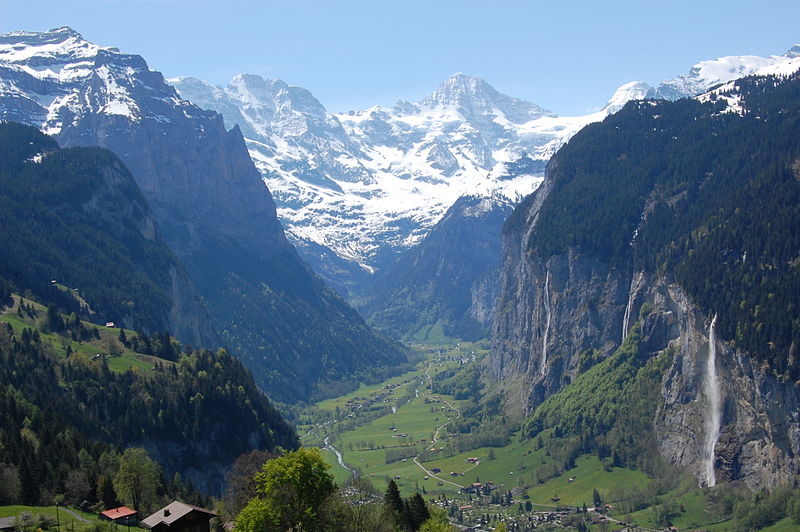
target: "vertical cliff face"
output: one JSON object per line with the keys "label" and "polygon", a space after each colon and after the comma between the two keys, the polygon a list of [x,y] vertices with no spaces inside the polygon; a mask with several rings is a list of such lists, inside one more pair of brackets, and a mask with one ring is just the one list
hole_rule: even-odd
{"label": "vertical cliff face", "polygon": [[[207,320],[186,270],[160,236],[154,216],[128,169],[109,151],[96,148],[59,149],[57,143],[34,128],[15,124],[0,124],[0,164],[2,168],[3,236],[0,246],[4,251],[0,276],[5,276],[19,293],[28,290],[44,301],[51,301],[65,309],[93,317],[95,321],[123,322],[126,327],[153,333],[168,329],[180,335],[184,341],[198,345],[211,336],[202,324]],[[58,290],[68,286],[72,291]]]}
{"label": "vertical cliff face", "polygon": [[[275,207],[250,159],[238,128],[226,132],[220,116],[195,109],[192,116],[176,116],[171,119],[135,121],[117,115],[97,114],[83,117],[80,121],[58,133],[56,137],[63,145],[99,145],[119,155],[129,167],[157,217],[164,237],[179,254],[185,256],[202,247],[204,236],[211,233],[220,238],[228,239],[259,254],[270,253],[270,247],[286,245],[282,229],[275,215]],[[172,109],[171,114],[183,114],[180,109]]]}
{"label": "vertical cliff face", "polygon": [[[490,372],[506,391],[508,413],[527,416],[546,398],[562,389],[574,376],[582,354],[592,351],[604,358],[621,345],[626,309],[630,316],[629,327],[635,325],[643,308],[647,314],[642,319],[642,356],[652,358],[666,350],[673,352],[673,360],[661,383],[662,401],[651,426],[662,457],[695,473],[699,483],[706,484],[706,448],[710,399],[705,383],[709,353],[709,324],[712,318],[698,308],[678,285],[639,271],[629,275],[575,253],[544,258],[518,253],[519,233],[508,233],[504,242],[506,265],[514,264],[503,272],[501,297],[495,314]],[[796,383],[778,378],[729,342],[717,340],[716,351],[721,411],[720,435],[713,448],[713,478],[718,482],[742,479],[752,490],[792,482],[800,470],[800,397]],[[546,364],[542,365],[547,314],[545,288],[549,271],[550,322]]]}
{"label": "vertical cliff face", "polygon": [[[130,169],[158,221],[159,233],[188,269],[202,292],[203,262],[209,248],[218,249],[223,243],[251,250],[255,256],[268,257],[273,246],[288,248],[269,196],[249,158],[237,129],[227,133],[220,118],[210,113],[171,119],[134,121],[127,117],[100,113],[79,117],[59,117],[70,121],[55,137],[65,146],[100,146],[117,153]],[[197,290],[187,278],[174,277],[172,284],[172,301],[168,326],[182,341],[195,345],[217,346],[220,340],[209,325],[209,317],[198,303]]]}
{"label": "vertical cliff face", "polygon": [[[693,472],[701,485],[740,479],[753,489],[792,481],[800,471],[800,392],[797,385],[795,305],[782,298],[798,280],[796,253],[799,182],[793,167],[800,149],[792,131],[797,125],[797,80],[791,78],[747,79],[729,89],[738,91],[741,117],[712,102],[703,107],[692,101],[634,103],[602,124],[585,129],[553,158],[543,185],[514,211],[504,226],[504,265],[494,322],[490,374],[505,390],[508,412],[529,415],[547,398],[559,392],[590,364],[606,358],[618,348],[634,324],[640,323],[639,357],[653,358],[668,350],[671,362],[661,379],[661,402],[652,414],[652,433],[661,456]],[[764,114],[758,117],[747,113],[748,106]]]}
{"label": "vertical cliff face", "polygon": [[[653,421],[653,429],[661,454],[671,462],[685,467],[697,474],[699,483],[711,485],[720,482],[741,479],[753,490],[780,484],[791,483],[800,470],[800,403],[796,384],[777,378],[746,354],[729,343],[718,339],[711,345],[711,317],[701,311],[679,287],[664,280],[648,278],[645,290],[640,293],[640,304],[653,308],[641,323],[647,354],[654,354],[670,348],[673,353],[673,362],[663,378],[661,392],[663,401]],[[705,448],[709,441],[712,393],[708,386],[708,358],[715,351],[721,414],[718,439],[712,440],[711,464],[706,463],[709,457]]]}
{"label": "vertical cliff face", "polygon": [[168,315],[167,328],[173,335],[189,345],[198,346],[215,346],[219,341],[216,331],[209,327],[210,317],[200,299],[200,295],[183,267],[178,268],[169,269],[169,277],[171,281],[171,304]]}
{"label": "vertical cliff face", "polygon": [[[506,270],[502,278],[501,296],[498,301],[493,328],[493,342],[491,369],[495,379],[504,381],[523,374],[527,376],[526,394],[521,394],[509,406],[516,412],[530,413],[543,399],[559,390],[569,379],[577,364],[581,354],[591,351],[600,351],[605,357],[616,348],[621,340],[622,317],[619,311],[624,307],[625,285],[620,272],[610,270],[607,265],[575,252],[564,255],[551,256],[543,260],[517,257],[515,270]],[[506,249],[512,248],[506,240]]]}
{"label": "vertical cliff face", "polygon": [[542,206],[552,192],[558,160],[554,160],[541,187],[518,206],[506,222],[503,232],[503,267],[500,280],[501,286],[492,328],[492,355],[490,359],[490,371],[494,379],[508,383],[505,387],[509,398],[508,408],[515,413],[528,414],[548,396],[561,389],[575,368],[581,353],[598,350],[607,355],[619,345],[622,323],[618,315],[620,307],[624,308],[627,295],[622,272],[611,268],[603,262],[571,249],[564,253],[545,257],[528,251],[528,245],[538,220]]}

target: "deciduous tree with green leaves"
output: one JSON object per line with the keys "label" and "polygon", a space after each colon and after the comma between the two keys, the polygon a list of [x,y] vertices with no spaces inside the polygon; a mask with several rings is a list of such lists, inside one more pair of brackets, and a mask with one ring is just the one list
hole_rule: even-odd
{"label": "deciduous tree with green leaves", "polygon": [[117,494],[124,502],[140,512],[152,510],[157,502],[157,490],[160,486],[160,467],[154,462],[143,448],[129,448],[122,455],[119,462],[119,468],[113,482],[114,488]]}
{"label": "deciduous tree with green leaves", "polygon": [[445,510],[435,506],[431,506],[430,511],[431,517],[426,521],[425,521],[419,529],[419,532],[456,532],[457,528],[450,524],[447,514]]}
{"label": "deciduous tree with green leaves", "polygon": [[257,496],[251,499],[235,520],[236,532],[307,531],[325,530],[330,524],[324,517],[326,503],[336,490],[336,486],[331,475],[326,471],[330,468],[317,448],[301,448],[265,463],[261,470],[256,476]]}

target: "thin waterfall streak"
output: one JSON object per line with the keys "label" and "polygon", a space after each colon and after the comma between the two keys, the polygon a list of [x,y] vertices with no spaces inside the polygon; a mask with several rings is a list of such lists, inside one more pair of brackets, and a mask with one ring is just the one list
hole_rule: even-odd
{"label": "thin waterfall streak", "polygon": [[542,360],[540,369],[540,373],[543,375],[546,371],[547,355],[548,342],[551,319],[550,290],[550,272],[548,269],[546,276],[546,280],[544,290],[544,302],[546,314],[546,319],[545,328],[543,336],[542,355]]}
{"label": "thin waterfall streak", "polygon": [[622,338],[623,342],[627,337],[630,323],[630,316],[631,310],[633,303],[634,298],[633,285],[633,280],[632,285],[629,293],[629,297],[627,305],[625,311],[623,321],[623,325]]}

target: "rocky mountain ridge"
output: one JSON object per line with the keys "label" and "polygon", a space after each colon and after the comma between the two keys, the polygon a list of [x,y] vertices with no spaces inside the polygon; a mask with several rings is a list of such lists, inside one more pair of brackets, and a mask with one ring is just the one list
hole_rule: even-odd
{"label": "rocky mountain ridge", "polygon": [[285,236],[269,191],[252,162],[238,127],[227,130],[221,116],[182,99],[158,72],[150,70],[142,57],[90,44],[70,28],[61,28],[42,33],[18,32],[0,36],[0,118],[31,124],[55,136],[63,146],[100,146],[112,150],[129,167],[154,214],[166,242],[183,263],[211,313],[212,327],[219,332],[219,340],[251,368],[258,384],[279,400],[307,400],[323,383],[345,380],[353,387],[358,376],[402,362],[405,356],[399,347],[378,336],[303,263]]}
{"label": "rocky mountain ridge", "polygon": [[499,196],[463,196],[454,203],[420,243],[398,257],[397,262],[376,273],[369,295],[360,306],[375,326],[399,336],[409,336],[417,341],[435,341],[441,337],[475,340],[487,337],[494,310],[494,302],[499,292],[499,274],[501,254],[499,234],[504,221],[515,205],[506,198]]}

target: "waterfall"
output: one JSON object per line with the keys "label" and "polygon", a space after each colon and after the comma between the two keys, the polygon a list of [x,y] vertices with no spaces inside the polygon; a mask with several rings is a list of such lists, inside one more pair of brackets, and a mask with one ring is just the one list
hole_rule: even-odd
{"label": "waterfall", "polygon": [[542,360],[540,369],[540,373],[543,375],[546,370],[548,342],[551,318],[550,293],[549,287],[550,285],[550,272],[548,269],[546,276],[544,291],[544,303],[546,314],[546,322],[543,336],[542,355]]}
{"label": "waterfall", "polygon": [[634,280],[632,280],[632,284],[629,293],[629,297],[625,311],[623,321],[622,339],[623,341],[627,338],[630,324],[630,315],[634,301],[635,293],[633,288],[633,284]]}
{"label": "waterfall", "polygon": [[[644,272],[637,272],[632,275],[629,290],[629,295],[623,318],[622,341],[624,341],[629,335],[629,330],[632,325],[631,318],[634,313],[634,308],[637,296],[642,288],[644,283]],[[634,321],[637,319],[634,314]]]}
{"label": "waterfall", "polygon": [[715,464],[715,447],[719,438],[722,413],[720,392],[716,361],[716,348],[715,327],[717,316],[716,313],[711,322],[708,335],[709,339],[708,356],[704,388],[704,392],[708,403],[705,418],[704,467],[704,477],[705,485],[709,487],[715,486],[716,480],[714,464]]}

